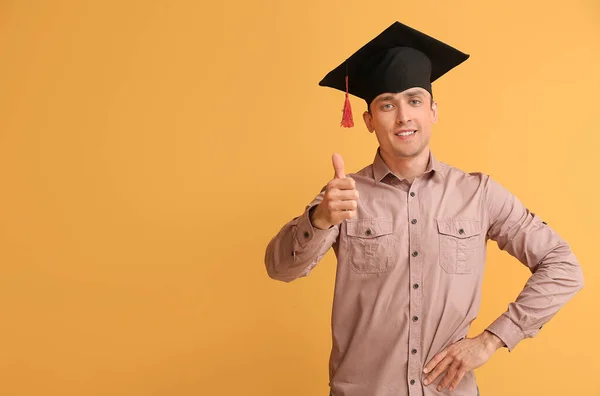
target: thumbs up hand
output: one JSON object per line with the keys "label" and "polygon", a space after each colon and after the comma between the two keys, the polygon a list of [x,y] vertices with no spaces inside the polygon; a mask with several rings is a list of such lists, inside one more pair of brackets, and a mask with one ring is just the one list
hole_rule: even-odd
{"label": "thumbs up hand", "polygon": [[334,153],[332,157],[332,161],[334,170],[335,171],[334,175],[334,179],[345,179],[344,166],[344,162],[340,154]]}
{"label": "thumbs up hand", "polygon": [[341,156],[337,153],[332,155],[332,160],[334,171],[334,178],[328,182],[323,200],[315,209],[311,214],[311,221],[314,227],[321,229],[326,229],[339,224],[344,220],[352,218],[356,214],[358,196],[358,192],[355,187],[355,181],[351,178],[346,178],[344,168],[344,162]]}

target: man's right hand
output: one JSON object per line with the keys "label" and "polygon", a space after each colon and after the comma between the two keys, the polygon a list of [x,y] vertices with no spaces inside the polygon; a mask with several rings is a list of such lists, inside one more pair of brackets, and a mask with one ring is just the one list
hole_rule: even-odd
{"label": "man's right hand", "polygon": [[311,213],[310,219],[313,226],[320,229],[326,229],[339,224],[344,220],[352,218],[356,214],[358,196],[358,192],[355,187],[355,181],[351,178],[346,177],[344,171],[344,163],[342,157],[336,153],[332,158],[334,172],[334,178],[327,184],[325,194],[322,202]]}

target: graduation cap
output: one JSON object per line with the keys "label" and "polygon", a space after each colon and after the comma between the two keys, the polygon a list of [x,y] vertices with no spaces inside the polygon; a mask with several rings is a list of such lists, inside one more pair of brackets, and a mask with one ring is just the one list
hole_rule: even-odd
{"label": "graduation cap", "polygon": [[395,22],[385,30],[331,71],[320,81],[319,85],[333,88],[346,92],[346,97],[342,120],[342,127],[354,127],[348,94],[352,94],[365,100],[369,106],[374,98],[383,93],[397,93],[413,87],[420,87],[432,94],[431,83],[461,63],[468,59],[470,56],[438,40],[399,22]]}

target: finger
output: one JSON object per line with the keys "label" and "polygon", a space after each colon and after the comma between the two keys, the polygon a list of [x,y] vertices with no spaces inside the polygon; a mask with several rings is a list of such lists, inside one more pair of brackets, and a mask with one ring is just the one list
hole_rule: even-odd
{"label": "finger", "polygon": [[440,383],[437,388],[438,392],[440,392],[446,388],[455,378],[458,371],[458,369],[460,365],[455,359],[454,361],[450,366],[448,369],[446,374]]}
{"label": "finger", "polygon": [[329,182],[327,188],[329,190],[337,189],[340,190],[354,190],[355,188],[355,183],[354,179],[348,177],[344,179],[334,179]]}
{"label": "finger", "polygon": [[437,364],[433,370],[426,378],[424,382],[425,385],[428,385],[435,381],[450,365],[452,363],[452,359],[448,357],[447,357]]}
{"label": "finger", "polygon": [[344,211],[335,211],[332,217],[332,219],[335,224],[339,224],[340,223],[344,220],[350,219],[355,216],[356,210],[346,210]]}
{"label": "finger", "polygon": [[344,162],[340,154],[334,153],[332,157],[332,161],[334,170],[335,171],[334,178],[337,179],[345,179]]}
{"label": "finger", "polygon": [[447,350],[446,349],[436,355],[425,367],[423,371],[426,374],[433,370],[437,365],[440,362],[445,358],[447,354]]}
{"label": "finger", "polygon": [[450,386],[449,390],[452,391],[456,388],[466,373],[467,371],[463,369],[460,369],[454,379],[450,385]]}
{"label": "finger", "polygon": [[330,195],[330,199],[339,200],[357,200],[359,196],[358,191],[356,190],[338,190],[336,191],[332,191]]}
{"label": "finger", "polygon": [[357,208],[357,202],[354,200],[347,200],[343,201],[333,201],[330,206],[330,210],[336,211],[351,210],[356,210]]}

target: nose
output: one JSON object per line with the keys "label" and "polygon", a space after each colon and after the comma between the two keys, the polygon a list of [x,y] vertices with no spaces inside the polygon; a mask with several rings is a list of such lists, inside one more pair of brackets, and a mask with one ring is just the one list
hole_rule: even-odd
{"label": "nose", "polygon": [[408,110],[405,106],[398,106],[397,111],[397,119],[396,121],[399,125],[408,123],[410,120],[410,116]]}

